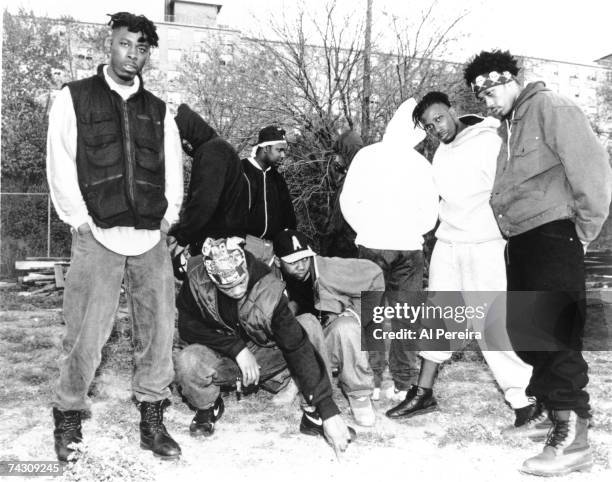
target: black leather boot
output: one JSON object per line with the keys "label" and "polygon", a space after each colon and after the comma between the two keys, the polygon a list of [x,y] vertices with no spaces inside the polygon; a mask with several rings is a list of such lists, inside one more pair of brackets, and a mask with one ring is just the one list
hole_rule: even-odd
{"label": "black leather boot", "polygon": [[214,432],[215,426],[215,422],[220,419],[224,412],[224,403],[222,398],[218,397],[213,406],[207,409],[198,409],[190,425],[190,434],[195,437],[205,436],[211,436]]}
{"label": "black leather boot", "polygon": [[574,411],[562,410],[553,410],[551,416],[553,425],[547,437],[543,451],[538,455],[527,460],[523,464],[521,471],[528,474],[543,476],[561,476],[576,471],[589,471],[593,464],[593,454],[588,442],[588,432],[589,420],[579,417]]}
{"label": "black leather boot", "polygon": [[433,395],[433,390],[412,385],[405,398],[400,404],[391,409],[386,412],[386,416],[393,419],[402,418],[406,418],[431,412],[437,409],[437,402]]}
{"label": "black leather boot", "polygon": [[152,451],[154,455],[164,459],[178,459],[181,454],[181,450],[179,446],[168,433],[163,423],[163,411],[170,403],[167,399],[155,402],[140,402],[139,407],[141,414],[140,430],[141,442],[141,448]]}
{"label": "black leather boot", "polygon": [[70,454],[75,454],[69,461],[76,461],[76,456],[75,450],[69,447],[70,444],[82,442],[81,421],[81,411],[62,411],[53,407],[53,415],[55,426],[54,434],[55,444],[55,450],[59,461],[68,462]]}

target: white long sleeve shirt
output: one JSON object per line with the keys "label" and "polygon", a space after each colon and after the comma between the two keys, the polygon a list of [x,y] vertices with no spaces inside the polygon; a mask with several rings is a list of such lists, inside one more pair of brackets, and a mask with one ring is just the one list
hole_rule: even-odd
{"label": "white long sleeve shirt", "polygon": [[409,99],[400,106],[389,123],[382,141],[363,148],[359,151],[353,160],[347,174],[340,199],[341,209],[344,217],[357,234],[355,243],[373,249],[404,250],[422,250],[423,235],[434,228],[438,214],[438,195],[434,185],[431,166],[427,160],[414,149],[425,135],[423,131],[414,129],[411,117],[416,103],[413,99]]}
{"label": "white long sleeve shirt", "polygon": [[[81,224],[88,223],[95,239],[108,249],[124,256],[134,256],[142,254],[154,247],[160,241],[160,231],[121,226],[106,229],[96,226],[88,211],[79,187],[76,162],[77,140],[77,129],[76,116],[69,88],[65,86],[58,94],[49,113],[49,126],[47,140],[47,176],[52,201],[60,219],[76,230]],[[167,110],[164,122],[165,194],[168,204],[164,217],[170,226],[177,221],[183,197],[183,181],[181,144],[177,126],[172,115]],[[138,91],[140,81],[137,76],[132,86],[117,84],[107,73],[108,66],[104,66],[105,78],[111,89],[115,91],[125,100]]]}
{"label": "white long sleeve shirt", "polygon": [[489,116],[482,121],[467,127],[449,144],[440,144],[434,156],[433,165],[434,181],[441,197],[440,204],[440,225],[436,232],[436,237],[442,241],[461,243],[476,243],[503,239],[489,203],[496,170],[497,159],[501,144],[501,140],[497,132],[500,122]]}

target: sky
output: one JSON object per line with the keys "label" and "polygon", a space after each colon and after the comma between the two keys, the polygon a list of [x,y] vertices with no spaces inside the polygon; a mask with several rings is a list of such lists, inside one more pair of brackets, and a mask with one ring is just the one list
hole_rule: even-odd
{"label": "sky", "polygon": [[[456,28],[453,34],[460,39],[454,44],[446,57],[462,62],[478,51],[494,48],[508,49],[515,54],[572,62],[589,63],[596,59],[612,53],[612,0],[582,0],[578,1],[548,0],[373,0],[374,22],[373,36],[379,40],[381,46],[393,44],[393,38],[389,36],[388,22],[394,17],[407,24],[419,18],[420,12],[432,2],[436,1],[433,17],[439,25],[444,25],[466,10],[467,14]],[[107,13],[124,10],[145,14],[154,21],[162,21],[164,0],[106,0],[99,2],[75,0],[4,0],[9,12],[16,12],[20,5],[38,14],[53,17],[68,15],[82,21],[103,22]],[[224,0],[218,23],[250,33],[266,31],[266,18],[296,11],[297,0]],[[337,0],[339,9],[356,12],[361,8],[365,11],[366,0]],[[307,4],[311,14],[316,18],[322,13],[324,0],[308,0]]]}

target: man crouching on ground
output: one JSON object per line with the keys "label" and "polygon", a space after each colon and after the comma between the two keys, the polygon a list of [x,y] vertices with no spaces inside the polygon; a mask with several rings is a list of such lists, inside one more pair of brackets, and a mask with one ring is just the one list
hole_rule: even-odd
{"label": "man crouching on ground", "polygon": [[368,352],[361,349],[362,332],[360,319],[362,291],[384,291],[385,286],[382,270],[370,260],[318,256],[310,247],[305,236],[301,232],[285,229],[274,238],[274,249],[279,267],[286,282],[290,306],[302,323],[304,318],[309,318],[322,326],[323,343],[324,348],[321,353],[330,371],[336,373],[343,393],[347,396],[354,419],[359,426],[372,427],[375,423],[375,415],[370,399],[374,386],[373,373],[368,361]]}
{"label": "man crouching on ground", "polygon": [[306,331],[320,329],[313,323],[302,327],[290,310],[284,293],[285,284],[273,275],[268,267],[243,250],[240,238],[205,239],[201,255],[191,258],[188,263],[186,279],[178,296],[179,334],[183,348],[176,356],[176,378],[183,395],[196,412],[189,429],[192,436],[210,436],[224,409],[219,387],[234,385],[238,379],[244,387],[270,381],[288,367],[296,381],[308,405],[304,410],[300,430],[304,433],[324,436],[337,453],[344,451],[350,439],[349,430],[340,416],[338,408],[332,399],[331,385],[323,360],[310,341]]}

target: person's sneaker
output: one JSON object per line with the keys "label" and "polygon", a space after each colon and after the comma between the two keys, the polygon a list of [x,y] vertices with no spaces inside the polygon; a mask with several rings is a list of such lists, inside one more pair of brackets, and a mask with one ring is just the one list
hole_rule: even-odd
{"label": "person's sneaker", "polygon": [[400,402],[405,399],[407,392],[406,390],[399,390],[394,387],[396,386],[389,386],[385,391],[385,396],[388,400]]}
{"label": "person's sneaker", "polygon": [[520,470],[524,473],[541,476],[562,476],[573,472],[590,470],[593,464],[593,454],[588,442],[588,430],[589,420],[579,417],[574,411],[562,410],[552,410],[551,415],[553,425],[547,437],[543,451],[538,455],[526,460]]}
{"label": "person's sneaker", "polygon": [[215,422],[220,419],[224,412],[224,403],[222,398],[218,397],[213,406],[207,409],[198,409],[191,423],[189,428],[191,436],[198,437],[202,436],[206,437],[211,436],[214,432],[215,426]]}
{"label": "person's sneaker", "polygon": [[553,424],[548,416],[548,412],[544,409],[542,405],[537,403],[515,410],[516,415],[514,425],[506,428],[502,432],[503,435],[515,438],[528,438],[534,441],[544,441]]}
{"label": "person's sneaker", "polygon": [[351,412],[356,423],[361,426],[370,427],[374,425],[376,419],[370,398],[368,396],[356,397],[349,396],[348,398]]}
{"label": "person's sneaker", "polygon": [[290,379],[286,386],[273,396],[271,402],[275,406],[283,406],[291,404],[297,396],[299,391],[297,386],[293,380],[294,379]]}
{"label": "person's sneaker", "polygon": [[375,387],[373,390],[371,397],[370,397],[372,401],[379,401],[381,392],[380,387]]}
{"label": "person's sneaker", "polygon": [[[320,436],[325,438],[323,426],[323,421],[317,410],[311,411],[303,410],[303,415],[301,420],[299,429],[302,434],[313,436]],[[356,431],[351,427],[347,425],[351,441],[356,438]]]}
{"label": "person's sneaker", "polygon": [[54,433],[55,449],[58,460],[64,462],[71,461],[75,461],[78,454],[70,445],[81,443],[82,441],[81,421],[82,415],[81,411],[71,410],[67,411],[63,411],[53,407],[53,415],[55,427]]}
{"label": "person's sneaker", "polygon": [[406,418],[431,412],[437,409],[437,402],[433,395],[433,390],[420,387],[413,385],[408,392],[404,400],[399,404],[386,412],[386,416],[393,419]]}

